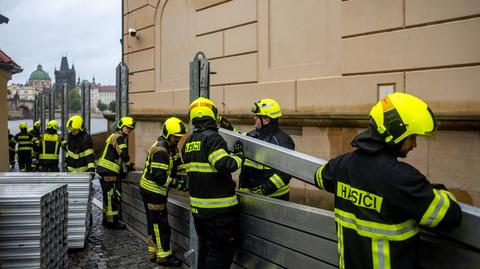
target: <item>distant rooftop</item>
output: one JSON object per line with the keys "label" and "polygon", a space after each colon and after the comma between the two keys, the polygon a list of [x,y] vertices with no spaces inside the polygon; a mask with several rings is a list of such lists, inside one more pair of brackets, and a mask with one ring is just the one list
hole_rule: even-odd
{"label": "distant rooftop", "polygon": [[8,70],[12,72],[12,74],[21,73],[23,70],[18,64],[9,57],[6,53],[1,50],[0,51],[0,68]]}

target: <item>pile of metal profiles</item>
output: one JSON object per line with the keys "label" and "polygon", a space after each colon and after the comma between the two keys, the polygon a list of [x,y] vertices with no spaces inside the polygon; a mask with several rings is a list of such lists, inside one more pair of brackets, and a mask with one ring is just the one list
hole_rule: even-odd
{"label": "pile of metal profiles", "polygon": [[88,236],[91,224],[91,201],[93,194],[92,180],[95,174],[91,173],[16,173],[9,172],[5,173],[0,173],[0,183],[33,184],[67,184],[68,192],[68,204],[69,208],[68,213],[68,249],[74,249],[83,248],[85,244],[85,241]]}
{"label": "pile of metal profiles", "polygon": [[68,209],[67,186],[63,184],[0,184],[0,268],[67,268],[68,264],[67,229],[67,219]]}

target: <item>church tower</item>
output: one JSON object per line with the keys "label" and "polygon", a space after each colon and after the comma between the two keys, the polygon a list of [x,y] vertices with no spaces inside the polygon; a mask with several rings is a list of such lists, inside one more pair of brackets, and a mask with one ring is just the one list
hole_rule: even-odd
{"label": "church tower", "polygon": [[66,82],[68,86],[67,86],[69,90],[75,87],[75,84],[76,74],[74,65],[72,63],[72,68],[69,68],[67,56],[62,56],[60,68],[60,70],[56,70],[56,67],[54,72],[55,76],[55,90],[57,93],[61,93],[62,85]]}

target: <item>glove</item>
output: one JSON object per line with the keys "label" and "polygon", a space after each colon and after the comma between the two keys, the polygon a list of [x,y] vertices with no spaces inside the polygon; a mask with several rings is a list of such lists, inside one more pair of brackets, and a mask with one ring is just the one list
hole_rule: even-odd
{"label": "glove", "polygon": [[244,155],[244,150],[243,143],[239,140],[238,140],[234,143],[233,148],[233,153],[236,155],[243,157]]}
{"label": "glove", "polygon": [[95,168],[89,168],[88,167],[87,172],[95,172]]}
{"label": "glove", "polygon": [[228,130],[233,131],[234,129],[233,125],[223,116],[220,116],[219,124],[221,128],[227,129]]}
{"label": "glove", "polygon": [[179,175],[176,179],[175,184],[175,188],[180,191],[184,191],[184,192],[188,191],[188,176],[186,175]]}
{"label": "glove", "polygon": [[263,187],[264,186],[259,185],[261,186],[259,186],[252,188],[251,192],[258,195],[265,195],[265,191]]}
{"label": "glove", "polygon": [[126,167],[128,172],[133,171],[135,171],[134,164],[133,162],[130,162],[126,164]]}

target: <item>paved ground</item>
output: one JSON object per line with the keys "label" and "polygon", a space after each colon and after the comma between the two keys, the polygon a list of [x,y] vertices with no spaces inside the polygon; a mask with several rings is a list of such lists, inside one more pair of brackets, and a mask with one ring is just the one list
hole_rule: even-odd
{"label": "paved ground", "polygon": [[[105,228],[101,225],[102,215],[101,209],[92,204],[93,218],[93,225],[89,237],[83,250],[74,250],[69,252],[69,268],[77,269],[78,268],[144,268],[166,268],[157,265],[149,261],[147,255],[147,248],[146,243],[132,233],[127,230],[113,230]],[[101,191],[99,194],[100,187],[98,183],[94,181],[94,187],[97,191],[94,197],[101,201]]]}

